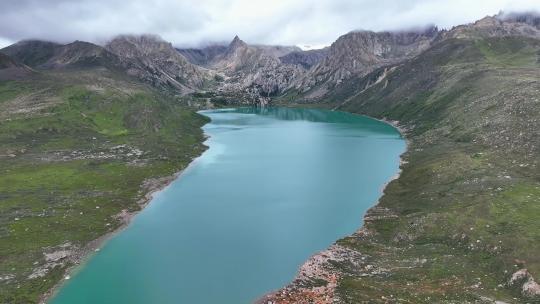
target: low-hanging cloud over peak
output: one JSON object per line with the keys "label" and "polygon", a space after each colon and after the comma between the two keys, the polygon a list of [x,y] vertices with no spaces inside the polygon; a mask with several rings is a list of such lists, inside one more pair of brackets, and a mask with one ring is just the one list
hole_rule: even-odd
{"label": "low-hanging cloud over peak", "polygon": [[40,39],[61,42],[80,40],[102,43],[118,34],[131,34],[154,33],[178,46],[196,46],[211,41],[228,41],[237,34],[248,43],[267,44],[323,46],[329,44],[342,34],[357,29],[376,30],[396,30],[433,24],[443,28],[472,21],[501,11],[540,11],[540,0],[480,0],[476,1],[460,0],[320,0],[316,1],[300,0],[277,0],[273,1],[253,0],[201,0],[197,1],[179,0],[85,0],[81,1],[59,0],[2,0],[0,4],[0,47],[22,39]]}

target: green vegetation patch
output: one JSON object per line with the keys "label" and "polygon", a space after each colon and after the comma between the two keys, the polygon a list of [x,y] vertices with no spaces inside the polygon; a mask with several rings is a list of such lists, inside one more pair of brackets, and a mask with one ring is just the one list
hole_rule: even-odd
{"label": "green vegetation patch", "polygon": [[[64,250],[73,253],[83,248],[89,242],[119,227],[123,222],[115,216],[123,210],[136,211],[140,209],[139,202],[149,189],[141,187],[145,181],[174,174],[185,167],[204,150],[201,127],[207,119],[175,103],[171,97],[162,95],[143,85],[137,85],[111,75],[73,71],[53,74],[41,74],[32,79],[0,84],[0,103],[12,103],[23,95],[34,94],[37,101],[52,97],[56,102],[24,115],[14,114],[0,120],[0,278],[0,303],[37,303],[38,299],[61,279],[66,268],[72,265],[72,259],[65,257],[53,262],[44,255]],[[24,110],[26,105],[14,103]]]}

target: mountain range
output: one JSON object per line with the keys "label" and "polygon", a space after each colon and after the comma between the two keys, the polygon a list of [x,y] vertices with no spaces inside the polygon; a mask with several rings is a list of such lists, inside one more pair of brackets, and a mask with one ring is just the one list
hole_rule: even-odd
{"label": "mountain range", "polygon": [[354,31],[339,37],[329,48],[305,51],[293,46],[277,46],[249,45],[236,36],[229,45],[212,45],[199,49],[187,49],[175,48],[169,43],[154,35],[131,36],[125,35],[116,37],[103,46],[78,41],[65,45],[42,41],[23,41],[3,49],[3,53],[32,68],[54,69],[81,66],[97,66],[122,70],[126,73],[162,89],[167,89],[176,94],[184,95],[200,91],[218,92],[226,98],[230,96],[235,100],[241,99],[245,102],[265,102],[270,97],[293,92],[307,100],[317,100],[325,97],[328,92],[347,79],[366,75],[377,68],[394,65],[416,56],[434,44],[446,39],[517,35],[538,38],[538,18],[533,15],[514,15],[487,17],[472,24],[458,26],[449,30],[438,30],[435,26],[419,30],[388,32]]}

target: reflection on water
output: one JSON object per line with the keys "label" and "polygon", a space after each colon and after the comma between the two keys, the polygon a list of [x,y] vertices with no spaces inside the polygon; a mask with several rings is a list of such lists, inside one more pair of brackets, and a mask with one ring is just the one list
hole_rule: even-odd
{"label": "reflection on water", "polygon": [[[395,135],[395,131],[392,126],[383,123],[373,124],[357,124],[362,117],[350,113],[338,111],[329,111],[317,109],[300,108],[270,107],[240,107],[242,108],[213,110],[201,111],[201,113],[220,113],[253,114],[253,115],[267,117],[283,121],[305,121],[327,123],[336,123],[346,125],[345,128],[357,127],[363,129],[372,130],[376,132],[389,132]],[[215,123],[219,124],[224,121],[228,121],[232,124],[242,125],[254,118],[250,116],[241,116],[233,115],[231,116],[216,117]]]}

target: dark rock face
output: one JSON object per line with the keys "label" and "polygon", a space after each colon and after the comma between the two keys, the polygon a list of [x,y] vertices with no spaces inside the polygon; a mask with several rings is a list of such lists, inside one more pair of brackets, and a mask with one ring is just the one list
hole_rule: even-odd
{"label": "dark rock face", "polygon": [[61,44],[51,42],[35,40],[24,40],[4,48],[1,51],[1,52],[20,62],[24,64],[32,67],[36,67],[46,63],[49,59],[53,57],[57,49]]}
{"label": "dark rock face", "polygon": [[80,67],[95,67],[99,66],[103,67],[112,68],[119,66],[119,61],[117,57],[106,50],[102,47],[88,42],[78,41],[64,45],[43,41],[31,40],[33,41],[22,41],[2,49],[2,52],[11,56],[16,60],[24,64],[35,68],[46,69],[71,68]]}
{"label": "dark rock face", "polygon": [[288,64],[299,65],[307,69],[308,69],[315,65],[321,61],[327,56],[329,48],[322,48],[324,49],[319,49],[304,51],[298,51],[292,52],[286,55],[279,57],[280,61],[284,64]]}
{"label": "dark rock face", "polygon": [[139,78],[160,88],[167,88],[179,91],[181,93],[189,93],[202,86],[204,81],[207,76],[203,70],[187,61],[169,42],[164,41],[158,36],[147,35],[137,36],[126,35],[117,37],[106,45],[106,49],[118,56],[122,64],[127,70],[128,74]]}
{"label": "dark rock face", "polygon": [[20,78],[29,74],[33,71],[23,64],[17,62],[7,55],[0,52],[0,81],[4,80],[11,80]]}
{"label": "dark rock face", "polygon": [[216,57],[225,53],[227,49],[227,46],[221,45],[211,45],[200,49],[192,48],[180,49],[182,48],[177,48],[177,51],[187,59],[190,63],[201,66],[206,66],[213,61]]}
{"label": "dark rock face", "polygon": [[2,53],[0,53],[0,69],[10,68],[19,66],[13,59],[6,55]]}

